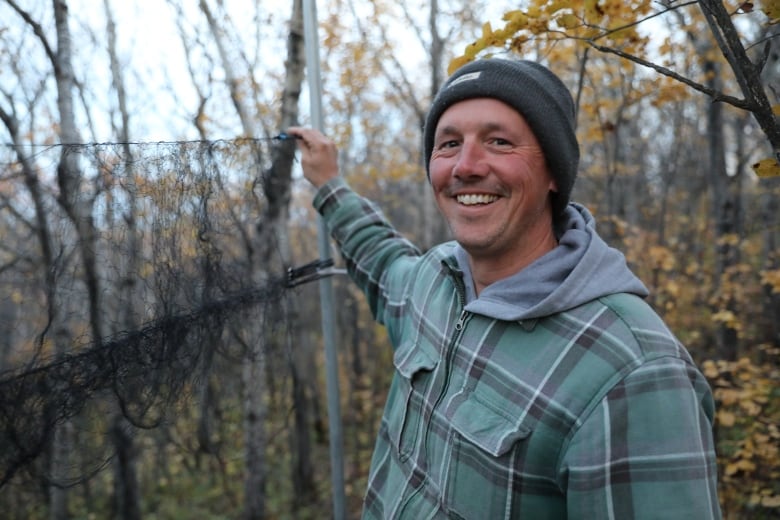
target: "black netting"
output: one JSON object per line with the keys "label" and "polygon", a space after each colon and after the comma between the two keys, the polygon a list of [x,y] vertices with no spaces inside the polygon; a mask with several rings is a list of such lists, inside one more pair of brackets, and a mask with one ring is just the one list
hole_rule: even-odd
{"label": "black netting", "polygon": [[[99,143],[33,148],[8,155],[5,177],[15,183],[17,196],[0,215],[3,236],[17,238],[29,261],[14,263],[0,273],[0,289],[25,312],[10,312],[4,328],[10,335],[0,377],[0,487],[47,448],[56,425],[77,416],[94,401],[108,402],[136,427],[154,427],[169,405],[184,395],[204,360],[212,360],[216,352],[239,357],[240,342],[229,340],[244,329],[278,322],[287,285],[285,251],[263,218],[269,203],[262,190],[273,173],[266,161],[271,147],[293,145],[262,140],[140,143]],[[100,314],[105,336],[95,340],[89,332],[90,317],[88,296],[81,281],[84,271],[77,228],[57,200],[56,166],[62,153],[77,154],[83,182],[81,196],[88,200],[97,234],[93,245],[99,261]],[[39,207],[44,207],[52,254],[47,258],[32,232],[24,239],[23,221],[34,220]],[[43,204],[33,204],[34,193],[23,185],[32,173],[43,188],[38,195]],[[25,161],[13,159],[26,152]]]}

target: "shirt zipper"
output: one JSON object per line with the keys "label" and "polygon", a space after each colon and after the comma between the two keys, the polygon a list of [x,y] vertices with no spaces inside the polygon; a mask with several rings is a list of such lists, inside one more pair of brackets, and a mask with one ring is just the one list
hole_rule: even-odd
{"label": "shirt zipper", "polygon": [[465,310],[465,287],[462,272],[456,272],[450,268],[455,284],[455,287],[459,303],[461,310],[460,315],[455,325],[455,330],[456,332],[450,345],[451,349],[459,337],[465,325],[466,320],[469,314],[469,312]]}
{"label": "shirt zipper", "polygon": [[[470,313],[465,310],[465,289],[463,281],[462,274],[449,268],[453,279],[458,299],[461,309],[459,317],[454,326],[454,333],[451,339],[448,343],[447,350],[443,354],[441,363],[444,365],[439,369],[443,370],[441,384],[438,395],[431,409],[431,415],[440,407],[450,385],[451,373],[451,367],[453,363],[455,350]],[[424,434],[422,449],[427,451],[427,446],[432,420],[429,420],[426,428]],[[426,471],[432,471],[429,467]]]}

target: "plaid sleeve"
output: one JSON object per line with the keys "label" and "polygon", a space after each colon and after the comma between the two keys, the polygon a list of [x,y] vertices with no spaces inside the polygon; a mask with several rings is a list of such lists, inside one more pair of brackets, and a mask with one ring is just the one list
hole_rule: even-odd
{"label": "plaid sleeve", "polygon": [[375,319],[383,325],[387,320],[384,315],[389,301],[400,300],[413,265],[420,253],[416,247],[396,231],[378,208],[371,201],[356,194],[341,177],[336,177],[320,187],[313,202],[315,209],[321,214],[340,250],[351,278],[364,292]]}
{"label": "plaid sleeve", "polygon": [[640,519],[721,519],[716,486],[716,462],[712,432],[713,403],[709,387],[700,372],[686,360],[670,356],[645,362],[617,384],[586,419],[569,444],[563,468],[567,478],[567,495],[569,518]]}

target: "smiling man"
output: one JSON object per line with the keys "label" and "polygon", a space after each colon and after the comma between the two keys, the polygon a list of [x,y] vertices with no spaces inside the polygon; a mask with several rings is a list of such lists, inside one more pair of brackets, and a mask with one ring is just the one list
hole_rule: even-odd
{"label": "smiling man", "polygon": [[298,138],[304,176],[318,188],[314,201],[338,244],[352,279],[363,289],[376,320],[385,325],[394,349],[394,373],[373,456],[363,511],[363,518],[435,519],[720,519],[712,430],[713,402],[709,386],[681,344],[644,300],[647,290],[628,268],[623,255],[600,239],[589,210],[569,200],[579,162],[574,103],[566,87],[550,70],[536,62],[493,58],[469,63],[451,75],[434,99],[424,128],[424,153],[434,198],[455,239],[423,254],[394,230],[372,203],[354,193],[338,175],[337,149],[320,131],[296,127],[288,131]]}
{"label": "smiling man", "polygon": [[[519,271],[558,245],[552,226],[552,206],[550,194],[557,192],[556,183],[546,167],[544,154],[532,130],[521,115],[501,101],[489,98],[467,99],[448,108],[440,117],[429,162],[430,179],[438,205],[456,240],[469,254],[472,273],[477,293],[494,282]],[[494,114],[488,121],[481,114]]]}

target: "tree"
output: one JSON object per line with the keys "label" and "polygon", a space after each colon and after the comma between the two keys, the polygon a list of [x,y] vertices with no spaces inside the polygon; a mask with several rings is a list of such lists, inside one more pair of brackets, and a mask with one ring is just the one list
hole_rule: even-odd
{"label": "tree", "polygon": [[[289,218],[294,142],[285,142],[271,150],[270,164],[260,177],[259,186],[262,203],[258,204],[259,215],[252,230],[245,230],[247,263],[251,270],[251,277],[259,283],[290,265],[291,257],[287,227]],[[246,341],[247,361],[244,377],[246,458],[245,496],[245,518],[261,518],[266,515],[265,490],[267,475],[265,453],[267,442],[267,416],[266,399],[269,389],[266,379],[268,368],[267,356],[272,347],[286,340],[268,330],[259,332],[257,339]],[[225,84],[244,137],[253,138],[257,136],[256,128],[268,128],[254,102],[261,97],[261,87],[253,77],[254,64],[246,60],[240,45],[231,47],[228,40],[228,19],[224,13],[218,18],[206,0],[200,0],[199,7],[217,50],[217,60],[225,75]],[[302,6],[300,0],[295,0],[293,4],[287,43],[286,75],[281,96],[280,116],[276,117],[280,129],[297,123],[298,107],[304,68],[302,30]],[[305,427],[309,417],[296,416],[300,424],[296,431],[299,439],[296,445],[303,448],[297,453],[300,462],[293,478],[309,493],[313,492],[310,467],[305,450],[307,433]],[[293,375],[298,411],[306,409],[298,388],[300,381]],[[257,165],[264,164],[262,154],[253,157]],[[261,323],[272,323],[270,316],[262,318]]]}
{"label": "tree", "polygon": [[[79,165],[78,150],[63,145],[57,167],[57,178],[60,191],[58,201],[74,226],[78,240],[82,268],[89,298],[90,322],[93,338],[103,338],[103,326],[100,314],[100,286],[97,272],[96,235],[92,212],[92,201],[82,193],[82,173]],[[64,0],[52,0],[56,32],[56,49],[50,43],[38,24],[31,15],[9,0],[9,4],[24,22],[30,26],[40,43],[50,64],[58,95],[57,100],[59,136],[61,143],[81,143],[81,138],[76,121],[73,103],[76,85],[72,62],[71,34],[69,29],[68,6]],[[71,427],[67,422],[55,426],[51,446],[51,470],[49,484],[52,518],[67,518],[67,506],[66,481],[71,438]],[[56,343],[55,351],[57,355],[64,355],[69,349],[70,334],[62,334],[62,330],[55,330]],[[13,115],[5,113],[3,118],[10,133],[18,132]],[[55,262],[47,235],[43,245],[45,257],[50,257],[50,266]],[[54,303],[57,292],[57,281],[50,278],[49,290]],[[34,186],[38,182],[31,178],[29,186]],[[52,305],[52,309],[59,306],[59,302]]]}
{"label": "tree", "polygon": [[[771,46],[769,39],[764,47],[765,51],[755,61],[751,60],[732,20],[732,16],[753,12],[753,4],[748,2],[740,3],[730,14],[722,1],[704,0],[693,2],[663,2],[658,11],[652,11],[653,2],[642,0],[630,2],[580,0],[569,2],[533,2],[527,10],[515,10],[504,14],[505,27],[495,32],[489,24],[484,24],[482,36],[466,48],[466,53],[450,63],[450,70],[475,57],[479,52],[492,47],[506,47],[520,51],[529,39],[539,37],[552,41],[572,40],[583,46],[605,53],[613,54],[658,72],[709,96],[714,101],[727,103],[751,113],[764,133],[776,156],[780,146],[780,127],[774,115],[765,83],[761,79]],[[695,5],[699,5],[714,38],[733,75],[744,98],[740,99],[700,81],[680,75],[669,68],[644,58],[647,39],[639,37],[637,29],[642,23],[672,11]],[[769,20],[775,19],[780,11],[771,1],[761,9]],[[754,166],[761,176],[775,175],[779,173],[762,161]],[[773,156],[772,161],[780,160]]]}
{"label": "tree", "polygon": [[[119,285],[122,294],[120,298],[125,304],[120,306],[119,329],[111,331],[116,334],[122,331],[137,330],[140,324],[141,309],[142,305],[138,275],[141,264],[141,244],[137,221],[138,206],[137,195],[138,191],[135,180],[134,155],[130,142],[131,131],[129,121],[130,117],[127,105],[127,91],[117,49],[116,24],[109,0],[103,0],[106,22],[107,50],[110,66],[112,82],[117,99],[119,124],[117,130],[119,140],[123,145],[124,167],[127,172],[124,185],[127,198],[127,205],[122,216],[126,226],[127,240],[126,255],[117,263],[124,263],[124,268],[120,275]],[[116,454],[114,461],[114,494],[116,505],[116,515],[126,520],[136,520],[141,518],[141,499],[137,473],[137,449],[135,445],[134,427],[119,410],[115,410],[111,428]]]}

